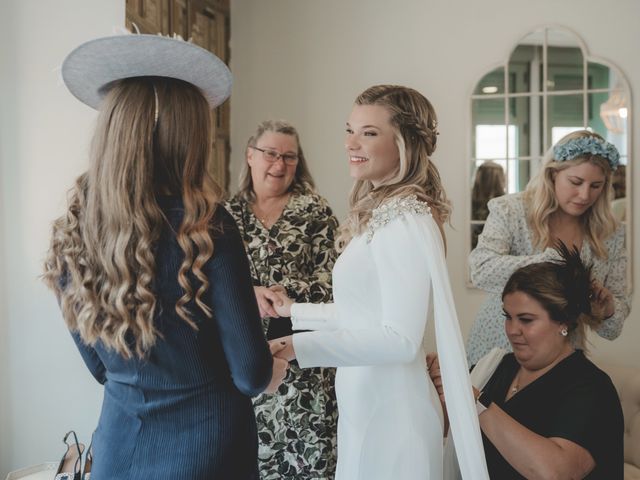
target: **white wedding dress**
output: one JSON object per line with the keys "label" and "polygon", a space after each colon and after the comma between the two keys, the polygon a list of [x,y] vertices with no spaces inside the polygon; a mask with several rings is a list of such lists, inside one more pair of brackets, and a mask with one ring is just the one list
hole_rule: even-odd
{"label": "white wedding dress", "polygon": [[293,343],[300,367],[338,367],[336,386],[339,412],[337,480],[439,480],[443,478],[442,412],[437,394],[427,373],[423,340],[431,296],[433,291],[436,338],[449,417],[463,479],[488,479],[479,427],[461,338],[447,272],[441,235],[427,205],[413,197],[390,200],[375,210],[366,233],[353,238],[336,263],[333,272],[334,304],[294,304],[292,308],[293,328],[315,331],[294,334]]}

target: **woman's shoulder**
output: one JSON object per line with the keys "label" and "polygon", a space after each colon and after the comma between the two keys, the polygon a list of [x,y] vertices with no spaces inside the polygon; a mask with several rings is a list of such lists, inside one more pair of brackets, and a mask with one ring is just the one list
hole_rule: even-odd
{"label": "woman's shoulder", "polygon": [[524,192],[518,192],[516,193],[508,194],[492,198],[487,204],[490,212],[497,211],[509,211],[518,210],[524,212],[525,206],[525,196]]}
{"label": "woman's shoulder", "polygon": [[366,231],[367,241],[371,241],[375,232],[397,219],[406,216],[420,216],[432,219],[431,208],[428,203],[422,200],[418,199],[416,195],[411,195],[394,197],[382,202],[379,206],[372,210],[371,218],[367,226]]}
{"label": "woman's shoulder", "polygon": [[327,200],[322,196],[314,191],[309,190],[305,190],[301,192],[295,192],[292,194],[292,198],[289,204],[289,207],[293,213],[314,220],[321,220],[328,216],[333,216],[333,212]]}
{"label": "woman's shoulder", "polygon": [[608,249],[615,248],[619,248],[624,245],[626,232],[626,227],[624,223],[619,222],[616,227],[614,233],[608,237],[605,241]]}
{"label": "woman's shoulder", "polygon": [[292,201],[295,205],[304,207],[308,206],[321,208],[328,207],[328,203],[326,199],[322,196],[316,192],[308,189],[298,192],[292,192]]}
{"label": "woman's shoulder", "polygon": [[212,238],[216,239],[227,234],[230,228],[234,230],[237,230],[236,222],[234,218],[225,207],[224,202],[216,204],[214,213],[209,223],[212,236]]}
{"label": "woman's shoulder", "polygon": [[615,392],[615,388],[608,374],[601,369],[589,359],[587,358],[582,350],[577,350],[558,366],[563,365],[563,369],[566,385],[583,386],[580,388],[588,388],[590,391],[603,393],[608,391],[610,393]]}
{"label": "woman's shoulder", "polygon": [[226,210],[230,214],[234,217],[238,217],[241,215],[245,205],[246,205],[246,200],[242,198],[238,193],[236,195],[227,200],[222,203],[222,205]]}

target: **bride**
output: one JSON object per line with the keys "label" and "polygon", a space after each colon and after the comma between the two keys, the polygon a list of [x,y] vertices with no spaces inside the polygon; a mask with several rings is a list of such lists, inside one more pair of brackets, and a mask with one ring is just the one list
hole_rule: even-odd
{"label": "bride", "polygon": [[416,90],[399,86],[382,85],[368,88],[356,100],[346,128],[346,145],[351,176],[356,180],[350,198],[351,211],[338,239],[344,249],[333,270],[334,304],[297,304],[283,295],[274,307],[281,316],[291,316],[294,330],[312,330],[277,339],[278,356],[291,360],[296,359],[301,367],[339,367],[336,380],[339,411],[337,480],[373,479],[434,480],[443,478],[443,429],[441,405],[434,387],[429,378],[422,346],[432,291],[436,326],[436,337],[450,421],[463,478],[488,478],[464,352],[446,268],[443,224],[449,217],[450,209],[437,169],[430,159],[436,145],[437,123],[435,112],[429,101]]}

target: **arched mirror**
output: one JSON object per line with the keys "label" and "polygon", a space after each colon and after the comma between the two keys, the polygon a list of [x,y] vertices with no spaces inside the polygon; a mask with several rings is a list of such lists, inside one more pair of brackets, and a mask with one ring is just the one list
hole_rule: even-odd
{"label": "arched mirror", "polygon": [[[486,204],[492,197],[522,191],[540,167],[543,155],[556,141],[571,131],[587,128],[598,133],[617,147],[621,155],[622,168],[617,169],[613,183],[615,192],[614,211],[619,220],[626,223],[626,242],[630,266],[631,262],[631,206],[630,158],[631,146],[630,123],[631,117],[629,84],[620,71],[606,60],[590,57],[583,42],[575,33],[560,27],[543,27],[527,35],[515,46],[506,62],[491,70],[478,81],[471,97],[471,143],[469,231],[469,251],[475,247],[488,213]],[[628,268],[628,285],[631,290],[631,268]]]}

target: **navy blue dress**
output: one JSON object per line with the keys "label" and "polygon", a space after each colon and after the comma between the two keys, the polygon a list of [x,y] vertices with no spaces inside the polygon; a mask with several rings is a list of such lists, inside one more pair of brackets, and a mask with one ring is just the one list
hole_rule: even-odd
{"label": "navy blue dress", "polygon": [[94,377],[104,385],[104,401],[93,444],[94,459],[92,474],[94,480],[134,479],[138,480],[179,479],[257,479],[257,439],[255,418],[250,397],[262,393],[271,379],[272,359],[263,334],[243,243],[233,219],[221,206],[217,211],[213,223],[222,226],[222,233],[215,233],[213,258],[204,266],[211,285],[205,297],[215,316],[211,320],[192,304],[188,306],[200,330],[195,331],[175,313],[175,305],[182,292],[177,282],[177,274],[184,255],[174,237],[184,215],[180,199],[167,197],[159,201],[172,226],[166,229],[159,242],[156,255],[157,327],[162,336],[146,359],[126,359],[98,343],[94,349],[85,345],[77,334],[73,335],[82,356]]}

